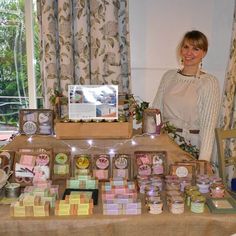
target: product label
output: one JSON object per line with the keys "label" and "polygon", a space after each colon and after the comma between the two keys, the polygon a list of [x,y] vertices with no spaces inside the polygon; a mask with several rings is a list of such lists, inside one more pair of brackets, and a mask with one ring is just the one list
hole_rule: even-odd
{"label": "product label", "polygon": [[84,155],[82,155],[78,157],[76,161],[76,167],[79,169],[86,169],[88,168],[90,163],[89,160],[88,156]]}
{"label": "product label", "polygon": [[138,167],[138,174],[142,176],[145,175],[151,175],[151,167],[148,165],[145,164]]}
{"label": "product label", "polygon": [[64,153],[58,153],[55,157],[55,161],[57,164],[61,164],[62,165],[66,163],[68,159],[67,155]]}
{"label": "product label", "polygon": [[115,167],[118,169],[123,169],[127,168],[128,164],[127,158],[123,156],[119,156],[115,161]]}
{"label": "product label", "polygon": [[187,177],[189,173],[188,174],[188,169],[185,167],[181,166],[177,168],[176,171],[176,175],[179,177]]}
{"label": "product label", "polygon": [[25,134],[30,134],[28,135],[32,134],[35,134],[37,130],[37,127],[35,123],[31,121],[26,121],[28,122],[25,122],[23,126],[23,130]]}
{"label": "product label", "polygon": [[107,156],[103,156],[101,155],[96,161],[96,165],[98,169],[103,169],[103,170],[108,168],[109,164],[109,160]]}

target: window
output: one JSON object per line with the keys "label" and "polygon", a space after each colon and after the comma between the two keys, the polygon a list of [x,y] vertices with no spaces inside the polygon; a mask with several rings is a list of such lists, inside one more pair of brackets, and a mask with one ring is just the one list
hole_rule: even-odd
{"label": "window", "polygon": [[[42,105],[42,93],[40,77],[39,60],[39,39],[38,34],[39,30],[37,22],[35,2],[34,0],[1,0],[0,3],[0,132],[5,131],[13,131],[17,130],[18,122],[18,113],[20,108],[35,108],[30,105],[30,101],[31,93],[38,94],[32,99],[35,99],[35,105],[37,100],[37,106],[39,109]],[[26,34],[28,29],[33,37],[32,43],[34,42],[33,48],[34,54],[31,60],[30,55],[26,42],[29,42],[30,33]],[[30,75],[28,65],[30,59],[31,61],[34,68],[34,73]],[[33,25],[32,30],[30,27],[26,28],[27,21],[33,19]],[[36,93],[30,86],[31,82],[36,85]],[[27,15],[33,14],[31,18],[24,17]],[[32,9],[29,5],[33,5]],[[28,6],[25,8],[25,3]],[[27,22],[30,23],[32,26],[32,22]]]}

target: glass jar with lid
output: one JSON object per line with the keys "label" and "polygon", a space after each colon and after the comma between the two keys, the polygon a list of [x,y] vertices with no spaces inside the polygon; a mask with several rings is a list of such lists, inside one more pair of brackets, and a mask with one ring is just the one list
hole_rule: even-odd
{"label": "glass jar with lid", "polygon": [[225,186],[223,184],[219,184],[213,183],[215,184],[211,184],[210,189],[210,193],[212,198],[223,198],[225,195]]}
{"label": "glass jar with lid", "polygon": [[199,189],[199,187],[195,185],[187,185],[189,186],[185,186],[184,191],[185,194],[187,191],[198,191]]}
{"label": "glass jar with lid", "polygon": [[162,191],[163,187],[163,181],[161,177],[153,176],[155,177],[150,178],[151,182],[152,185],[155,186],[159,187],[159,190]]}
{"label": "glass jar with lid", "polygon": [[205,174],[200,174],[196,176],[196,178],[197,182],[198,180],[202,180],[209,179],[209,175]]}
{"label": "glass jar with lid", "polygon": [[202,213],[204,212],[206,199],[204,196],[200,195],[196,196],[192,196],[191,199],[191,204],[190,208],[191,212],[198,213]]}
{"label": "glass jar with lid", "polygon": [[159,188],[156,186],[151,185],[147,185],[145,188],[145,203],[146,205],[150,197],[160,197],[160,195]]}
{"label": "glass jar with lid", "polygon": [[222,178],[215,176],[211,176],[209,180],[210,180],[210,184],[216,183],[217,184],[223,184],[223,182]]}
{"label": "glass jar with lid", "polygon": [[148,203],[148,205],[149,213],[154,214],[161,214],[163,211],[163,203],[161,199],[157,200],[152,200],[151,202],[151,199]]}
{"label": "glass jar with lid", "polygon": [[186,201],[186,205],[189,207],[191,204],[191,198],[194,196],[200,196],[201,194],[199,191],[195,190],[190,190],[186,192],[185,201]]}
{"label": "glass jar with lid", "polygon": [[180,191],[176,190],[168,190],[170,191],[166,191],[166,198],[168,202],[168,199],[170,199],[175,196],[182,196],[182,193]]}
{"label": "glass jar with lid", "polygon": [[180,190],[180,184],[179,180],[173,180],[175,181],[169,180],[171,181],[166,181],[166,183],[165,187],[167,191],[172,190]]}
{"label": "glass jar with lid", "polygon": [[171,213],[174,214],[180,214],[184,213],[184,201],[183,197],[179,196],[174,196],[167,202],[169,202],[168,206]]}
{"label": "glass jar with lid", "polygon": [[180,181],[180,191],[183,192],[184,192],[184,188],[187,186],[191,186],[192,182],[192,179],[188,177],[183,177],[185,178],[181,178]]}
{"label": "glass jar with lid", "polygon": [[204,193],[208,193],[209,191],[210,183],[209,179],[201,179],[203,180],[199,180],[197,181],[197,185],[199,188],[199,192]]}
{"label": "glass jar with lid", "polygon": [[151,184],[151,181],[147,178],[148,179],[142,178],[144,179],[138,179],[138,185],[140,193],[144,193],[145,192],[145,188],[146,186]]}

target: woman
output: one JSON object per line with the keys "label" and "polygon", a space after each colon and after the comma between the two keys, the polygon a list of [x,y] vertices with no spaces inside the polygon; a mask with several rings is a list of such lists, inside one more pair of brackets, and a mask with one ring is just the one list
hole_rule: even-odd
{"label": "woman", "polygon": [[175,127],[178,134],[185,138],[185,142],[189,142],[199,148],[199,159],[210,161],[215,135],[215,129],[218,117],[220,100],[220,93],[218,80],[212,75],[201,71],[202,61],[206,54],[208,49],[208,41],[205,35],[201,32],[194,30],[195,31],[190,31],[185,34],[179,46],[179,54],[183,66],[182,69],[176,70],[170,70],[165,73],[162,79],[152,106],[160,109],[162,113],[163,121],[167,123],[167,121]]}

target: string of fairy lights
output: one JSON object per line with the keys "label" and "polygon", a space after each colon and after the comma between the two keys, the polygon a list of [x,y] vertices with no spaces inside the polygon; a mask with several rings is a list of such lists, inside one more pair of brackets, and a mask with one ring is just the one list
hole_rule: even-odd
{"label": "string of fairy lights", "polygon": [[[115,143],[114,144],[110,144],[106,146],[102,145],[102,146],[96,144],[96,140],[94,139],[85,139],[81,141],[84,141],[87,145],[87,147],[84,147],[84,148],[78,145],[69,143],[70,140],[66,141],[61,139],[58,139],[58,141],[67,146],[70,150],[72,154],[80,153],[84,153],[90,151],[91,149],[95,149],[103,151],[106,150],[106,153],[113,155],[119,150],[119,147],[129,144],[132,146],[136,146],[137,144],[137,138],[142,137],[149,137],[150,139],[154,139],[160,135],[156,134],[143,133],[141,134],[137,134],[133,136],[129,139],[119,140],[121,139],[116,139]],[[34,135],[30,135],[27,139],[27,142],[30,143],[34,144]],[[50,135],[48,136],[44,136],[44,138],[51,137],[53,137]],[[52,136],[56,138],[56,135],[54,135]],[[103,142],[104,145],[107,142]]]}

